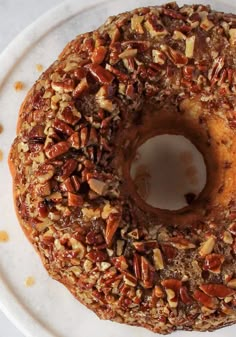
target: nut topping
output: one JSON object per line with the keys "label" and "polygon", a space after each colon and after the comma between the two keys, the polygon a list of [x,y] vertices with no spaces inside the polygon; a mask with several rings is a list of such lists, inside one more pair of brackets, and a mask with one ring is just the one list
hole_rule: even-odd
{"label": "nut topping", "polygon": [[227,285],[229,288],[236,289],[236,278],[232,279],[227,283]]}
{"label": "nut topping", "polygon": [[115,234],[120,224],[120,215],[117,213],[113,213],[115,214],[110,214],[107,220],[106,225],[105,239],[108,246],[110,245]]}
{"label": "nut topping", "polygon": [[163,65],[165,63],[166,57],[164,53],[158,50],[154,50],[156,49],[152,50],[153,62],[158,64]]}
{"label": "nut topping", "polygon": [[231,28],[233,29],[229,29],[230,41],[231,44],[234,45],[236,44],[236,28]]}
{"label": "nut topping", "polygon": [[164,266],[162,254],[159,248],[157,248],[153,250],[153,255],[154,263],[156,270],[160,270],[164,269]]}
{"label": "nut topping", "polygon": [[188,58],[192,58],[194,54],[195,40],[196,37],[195,36],[191,36],[191,37],[186,38],[186,43],[185,56]]}
{"label": "nut topping", "polygon": [[69,151],[70,146],[67,142],[63,141],[52,146],[45,150],[46,156],[50,159],[56,158],[57,157]]}
{"label": "nut topping", "polygon": [[216,242],[216,238],[214,236],[210,236],[205,242],[203,242],[200,248],[199,253],[201,257],[204,257],[212,252],[214,248]]}
{"label": "nut topping", "polygon": [[95,192],[100,195],[104,195],[104,194],[106,191],[107,187],[106,183],[97,179],[93,179],[93,178],[88,180],[88,183],[91,189]]}
{"label": "nut topping", "polygon": [[134,31],[138,34],[144,34],[144,30],[142,26],[142,23],[144,19],[144,16],[139,16],[135,14],[131,19],[131,27],[132,31]]}
{"label": "nut topping", "polygon": [[104,60],[107,53],[107,48],[103,46],[100,46],[96,48],[95,49],[92,54],[91,57],[92,63],[97,64],[101,64]]}
{"label": "nut topping", "polygon": [[208,295],[201,291],[200,290],[196,290],[193,295],[194,299],[202,305],[208,308],[215,309],[217,308],[218,300],[216,298],[208,296]]}
{"label": "nut topping", "polygon": [[221,265],[222,265],[225,259],[223,255],[219,254],[208,254],[210,255],[206,255],[203,267],[204,270],[208,270],[214,273],[220,273],[221,269]]}
{"label": "nut topping", "polygon": [[[236,161],[236,66],[235,56],[236,34],[236,15],[216,12],[206,5],[186,5],[179,7],[175,2],[164,5],[141,8],[109,18],[104,25],[94,31],[80,35],[68,44],[57,60],[42,74],[28,94],[20,111],[17,136],[12,146],[9,160],[13,172],[15,205],[22,227],[39,254],[50,275],[63,282],[74,295],[102,318],[145,327],[156,333],[167,334],[179,329],[206,331],[236,322],[236,273],[234,263],[236,252],[236,203],[234,195],[236,180],[234,176]],[[181,196],[189,202],[186,207],[175,211],[161,210],[145,203],[153,194],[148,166],[144,163],[130,172],[131,163],[138,155],[137,148],[149,138],[162,133],[180,133],[192,139],[200,149],[206,160],[209,181],[201,194],[197,195],[196,179],[191,179],[192,188]],[[190,171],[192,162],[184,159],[182,163],[187,165],[186,174]]]}
{"label": "nut topping", "polygon": [[124,59],[122,58],[135,57],[137,54],[137,49],[131,49],[127,48],[127,49],[120,54],[119,53],[119,58]]}
{"label": "nut topping", "polygon": [[174,238],[170,238],[169,241],[172,246],[180,250],[191,249],[195,248],[197,246],[186,239],[179,237],[172,237]]}
{"label": "nut topping", "polygon": [[102,65],[96,64],[91,64],[87,66],[87,67],[92,75],[102,84],[111,84],[114,79],[114,77],[111,72],[101,66]]}
{"label": "nut topping", "polygon": [[235,294],[235,291],[229,288],[224,285],[220,284],[204,284],[200,286],[200,288],[203,292],[209,296],[221,298],[224,298]]}
{"label": "nut topping", "polygon": [[128,265],[125,257],[124,256],[120,256],[120,257],[113,258],[112,261],[117,269],[121,271],[124,271],[128,269]]}
{"label": "nut topping", "polygon": [[175,65],[178,67],[182,67],[188,63],[188,58],[180,52],[175,50],[168,46],[164,45],[162,45],[161,48],[162,50],[173,63]]}

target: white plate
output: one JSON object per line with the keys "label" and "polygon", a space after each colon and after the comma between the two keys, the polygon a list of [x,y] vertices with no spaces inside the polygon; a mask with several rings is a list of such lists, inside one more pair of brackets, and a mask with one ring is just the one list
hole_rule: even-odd
{"label": "white plate", "polygon": [[[84,1],[70,0],[45,15],[24,31],[10,44],[0,57],[0,122],[4,127],[4,131],[0,136],[0,148],[3,152],[4,158],[0,165],[0,211],[1,217],[0,230],[5,230],[9,233],[10,241],[0,245],[0,307],[19,329],[28,337],[101,337],[122,337],[126,335],[138,337],[153,337],[158,335],[141,328],[136,328],[99,320],[93,313],[84,307],[59,283],[50,279],[42,266],[39,258],[24,236],[17,222],[13,206],[11,188],[11,180],[7,164],[7,157],[11,143],[14,138],[17,115],[21,102],[26,94],[26,90],[16,93],[13,88],[14,81],[20,80],[25,83],[27,91],[39,75],[35,69],[35,64],[40,63],[47,67],[57,56],[67,42],[80,33],[92,30],[102,23],[108,16],[143,5],[154,5],[159,4],[160,0],[128,0],[124,1],[112,0],[103,1],[97,0],[88,0]],[[236,5],[231,1],[202,1],[204,3],[210,3],[214,8],[228,12],[236,12]],[[228,337],[234,337],[236,333],[236,325],[223,330],[205,334],[205,336],[215,337],[224,335]],[[36,278],[36,284],[31,288],[25,288],[24,281],[30,274]],[[174,336],[179,337],[190,336],[195,337],[203,335],[200,333],[176,332]],[[185,0],[179,2],[180,4],[193,2]]]}

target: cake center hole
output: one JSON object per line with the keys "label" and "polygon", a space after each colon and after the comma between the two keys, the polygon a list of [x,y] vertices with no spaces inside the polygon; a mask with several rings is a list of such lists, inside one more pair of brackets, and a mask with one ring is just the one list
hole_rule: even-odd
{"label": "cake center hole", "polygon": [[199,195],[206,185],[207,175],[206,167],[204,159],[202,155],[194,145],[188,139],[181,135],[172,135],[167,134],[163,135],[158,135],[149,139],[145,142],[137,149],[136,154],[132,162],[130,170],[130,174],[136,190],[140,197],[149,205],[156,208],[170,210],[178,210],[191,204]]}

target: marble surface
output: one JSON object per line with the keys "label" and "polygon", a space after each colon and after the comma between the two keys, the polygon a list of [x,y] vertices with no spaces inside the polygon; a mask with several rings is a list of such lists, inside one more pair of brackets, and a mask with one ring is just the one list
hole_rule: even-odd
{"label": "marble surface", "polygon": [[[0,0],[0,52],[3,51],[6,46],[26,27],[40,16],[46,12],[51,8],[63,2],[63,0],[43,0],[37,1],[33,0]],[[25,337],[5,316],[1,311],[0,313],[0,325],[1,329],[0,334],[1,337]]]}

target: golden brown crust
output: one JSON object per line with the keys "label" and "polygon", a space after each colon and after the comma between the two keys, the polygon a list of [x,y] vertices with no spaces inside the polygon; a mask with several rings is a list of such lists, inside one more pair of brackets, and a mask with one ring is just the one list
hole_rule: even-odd
{"label": "golden brown crust", "polygon": [[[234,56],[236,47],[236,16],[213,11],[207,6],[196,5],[179,7],[174,3],[159,7],[142,8],[110,18],[99,30],[79,36],[67,45],[57,60],[38,80],[28,94],[20,109],[16,136],[9,158],[9,166],[13,177],[14,195],[17,216],[26,235],[34,246],[51,276],[64,284],[76,298],[102,318],[144,327],[156,332],[166,334],[176,329],[205,331],[236,323],[236,268],[234,261],[236,252],[235,197],[236,177],[235,173],[236,161],[235,117],[236,65]],[[145,204],[136,193],[129,176],[130,161],[138,145],[151,136],[164,133],[182,134],[191,140],[204,155],[208,172],[207,184],[199,198],[188,207],[175,212],[154,209]]]}

